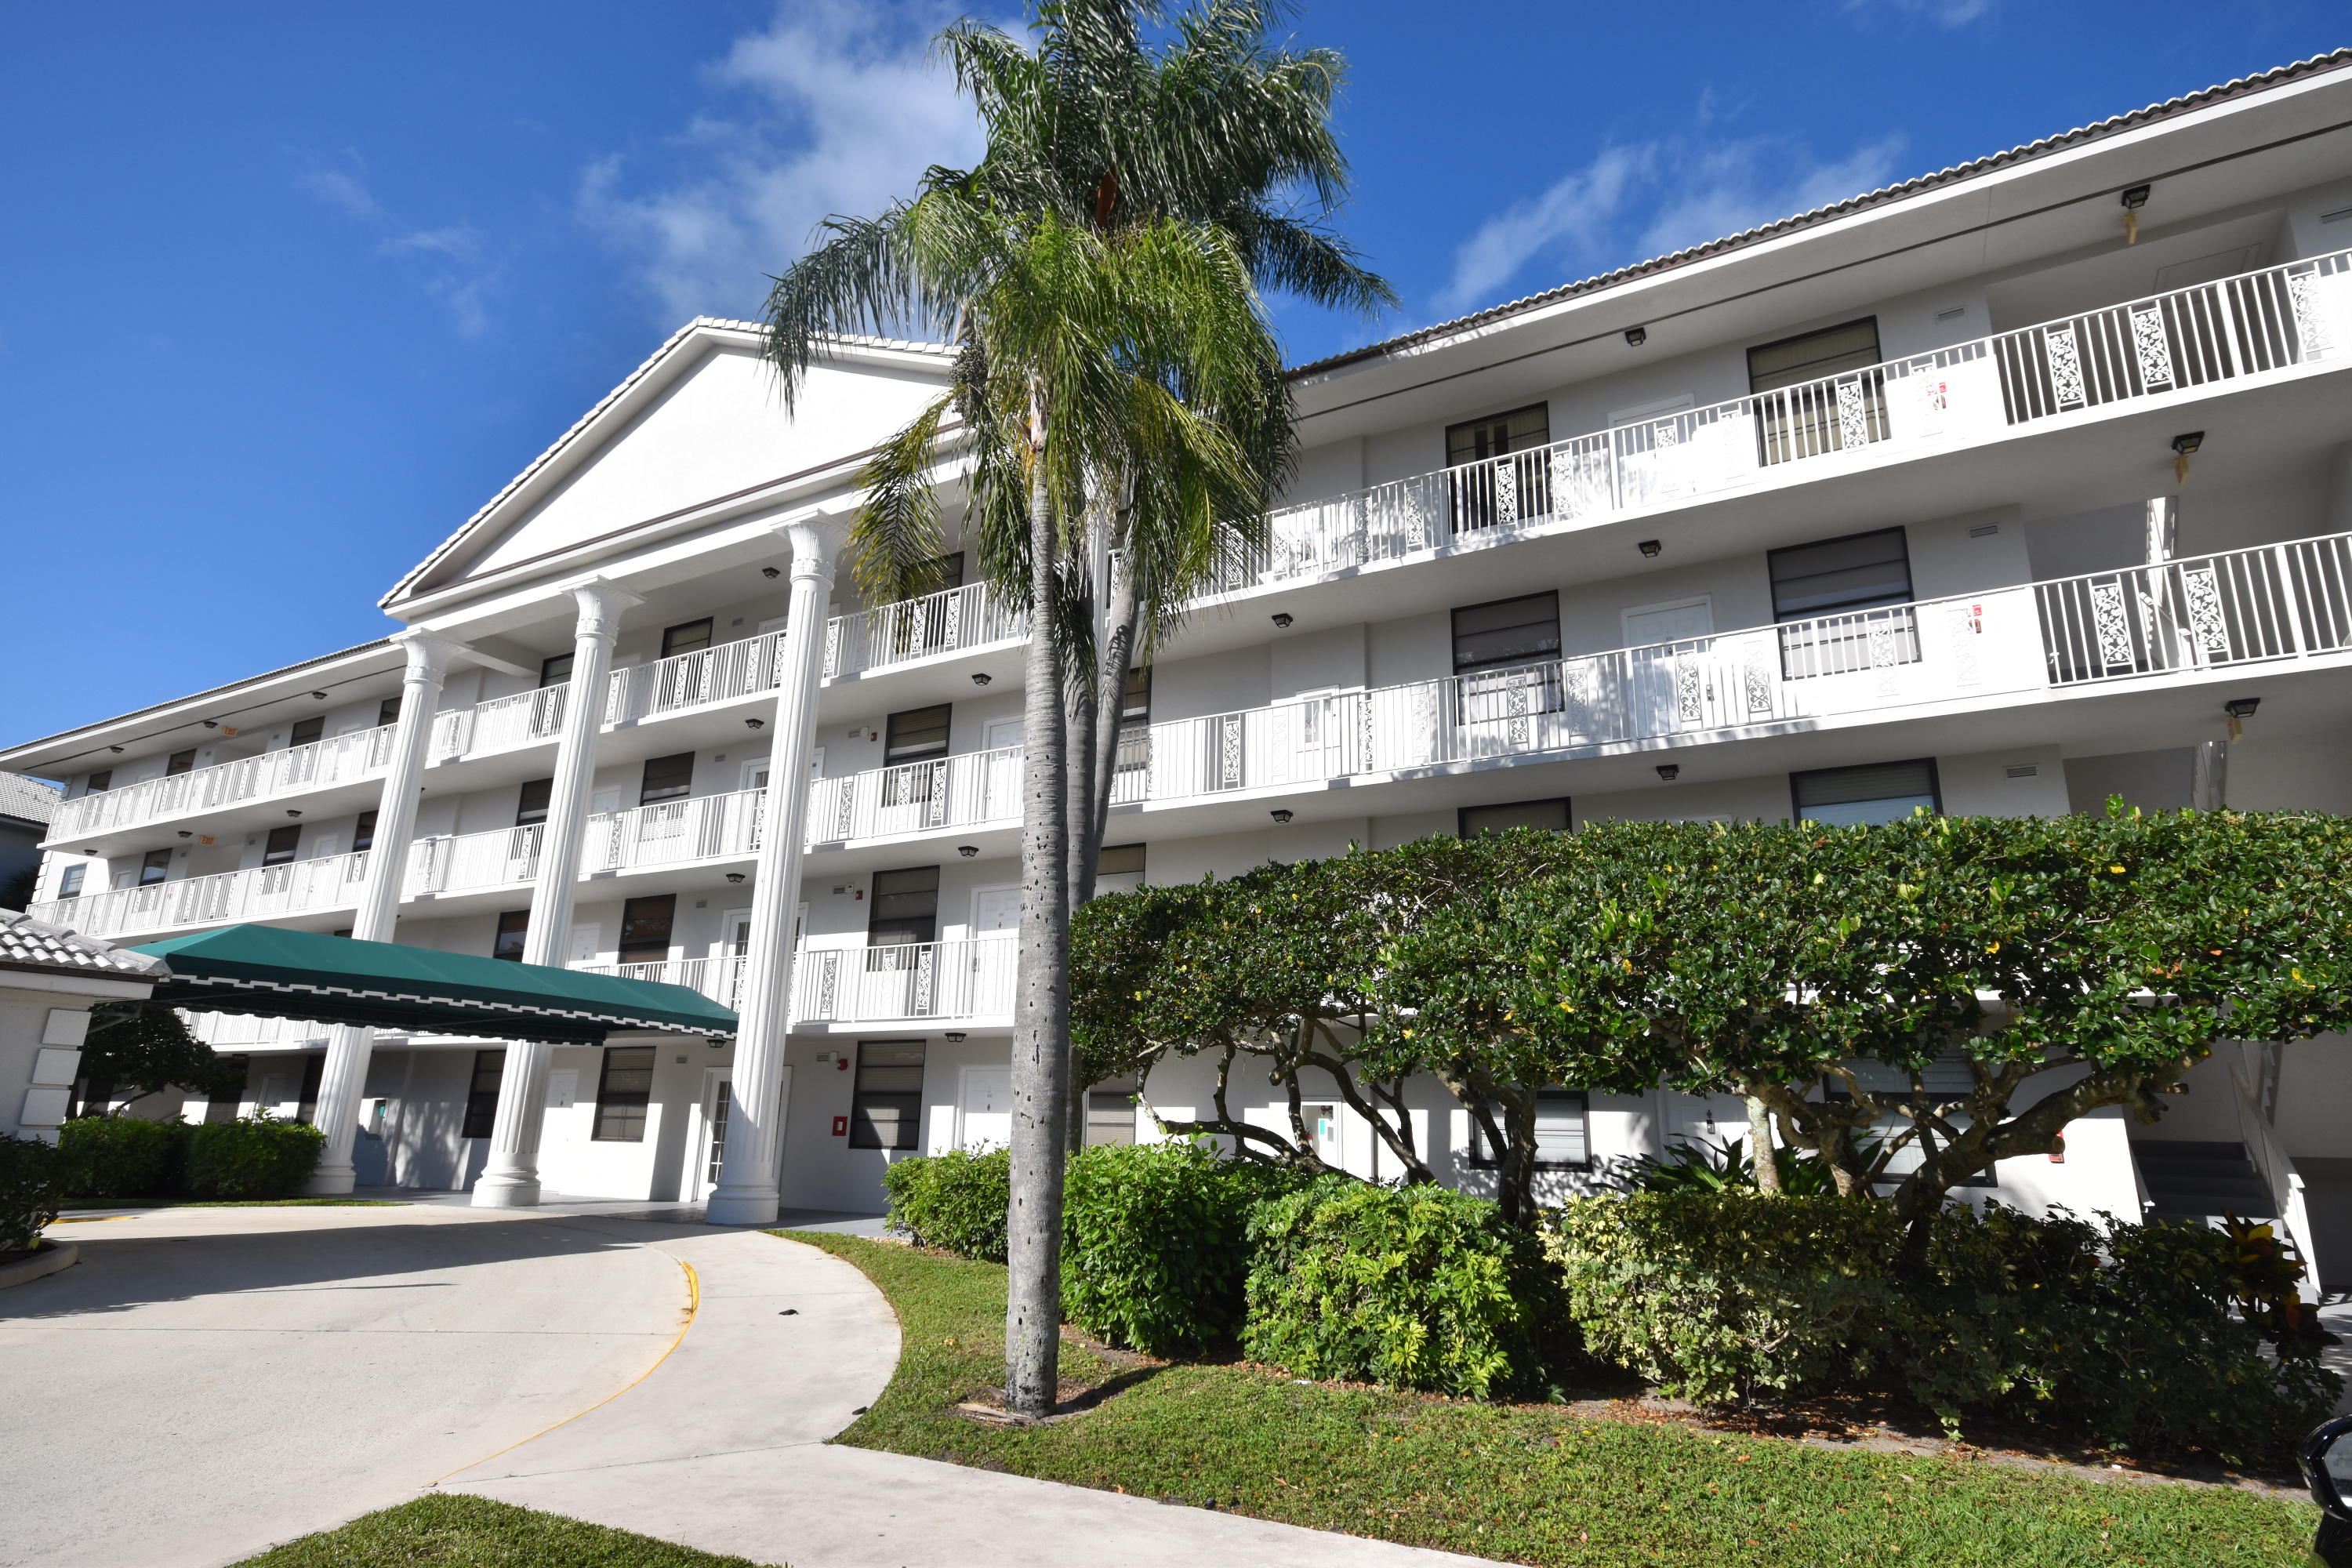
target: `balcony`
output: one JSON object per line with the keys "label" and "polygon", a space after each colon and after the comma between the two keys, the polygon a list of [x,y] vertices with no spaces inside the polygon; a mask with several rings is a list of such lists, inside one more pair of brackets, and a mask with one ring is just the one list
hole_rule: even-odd
{"label": "balcony", "polygon": [[[793,1025],[878,1025],[936,1020],[1010,1021],[1018,946],[1009,933],[953,942],[845,948],[802,948],[795,962]],[[737,1007],[745,959],[729,955],[622,964],[580,963],[572,967],[593,973],[686,985],[728,1006]]]}
{"label": "balcony", "polygon": [[1920,456],[2095,409],[2157,403],[2203,389],[2274,382],[2299,365],[2352,360],[2352,250],[2158,295],[1874,366],[1282,509],[1271,515],[1268,544],[1217,582],[1219,595],[1336,574],[1443,549],[1494,543],[1586,525],[1780,478],[1803,481],[1838,471],[1865,455]]}
{"label": "balcony", "polygon": [[311,791],[375,776],[389,763],[394,727],[383,726],[82,795],[61,803],[47,837],[50,843],[79,839],[99,833]]}
{"label": "balcony", "polygon": [[83,935],[108,938],[354,909],[364,879],[368,852],[362,851],[211,875],[134,886],[36,905],[35,918],[67,926]]}

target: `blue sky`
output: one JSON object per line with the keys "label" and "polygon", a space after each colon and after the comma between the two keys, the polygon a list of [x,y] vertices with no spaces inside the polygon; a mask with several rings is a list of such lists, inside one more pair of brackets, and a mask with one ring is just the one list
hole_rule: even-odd
{"label": "blue sky", "polygon": [[[921,40],[958,6],[816,0],[314,6],[242,0],[235,5],[7,5],[0,22],[0,530],[12,578],[0,626],[0,740],[16,742],[382,635],[380,594],[691,314],[746,315],[826,211],[870,211],[932,161],[961,162],[972,149],[970,122],[922,56]],[[2351,42],[2341,5],[2016,0],[1783,0],[1773,5],[1305,0],[1294,30],[1350,58],[1340,123],[1358,179],[1344,226],[1398,288],[1403,309],[1378,324],[1279,310],[1292,358],[1303,361]]]}

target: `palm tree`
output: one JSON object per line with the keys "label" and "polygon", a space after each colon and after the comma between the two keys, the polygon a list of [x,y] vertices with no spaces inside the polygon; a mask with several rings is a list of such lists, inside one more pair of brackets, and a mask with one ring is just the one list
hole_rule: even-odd
{"label": "palm tree", "polygon": [[[1322,302],[1376,309],[1393,298],[1320,223],[1345,188],[1346,168],[1328,127],[1340,62],[1328,51],[1280,52],[1265,42],[1275,9],[1242,0],[1204,0],[1171,16],[1150,0],[1068,0],[1037,8],[1034,50],[984,25],[959,23],[938,41],[987,132],[987,153],[973,170],[930,169],[917,194],[873,219],[830,218],[815,248],[776,279],[766,308],[767,349],[789,404],[805,370],[845,332],[909,331],[943,335],[959,348],[950,390],[883,446],[864,477],[869,494],[853,531],[855,577],[870,600],[899,598],[919,588],[941,545],[935,483],[944,445],[959,449],[982,571],[1030,619],[1025,698],[1021,979],[1015,1003],[1006,1402],[1027,1415],[1050,1411],[1057,1384],[1061,1190],[1069,1113],[1067,914],[1091,892],[1118,746],[1118,705],[1129,664],[1161,641],[1197,587],[1262,537],[1265,506],[1287,477],[1294,444],[1280,357],[1259,289],[1281,287]],[[1103,605],[1092,563],[1105,553],[1118,562]],[[1312,218],[1283,210],[1301,192],[1315,204]],[[1145,24],[1165,21],[1165,41],[1146,41]]]}

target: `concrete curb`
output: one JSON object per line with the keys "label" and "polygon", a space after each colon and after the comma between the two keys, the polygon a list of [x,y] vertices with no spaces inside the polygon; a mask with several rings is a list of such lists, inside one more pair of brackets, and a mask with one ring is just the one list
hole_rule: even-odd
{"label": "concrete curb", "polygon": [[47,1241],[38,1251],[29,1258],[0,1267],[0,1289],[20,1285],[60,1271],[79,1262],[79,1248],[75,1243]]}

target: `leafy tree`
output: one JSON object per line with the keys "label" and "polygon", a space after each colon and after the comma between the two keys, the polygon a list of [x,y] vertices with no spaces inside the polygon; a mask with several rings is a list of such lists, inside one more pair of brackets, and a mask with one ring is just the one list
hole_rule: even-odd
{"label": "leafy tree", "polygon": [[118,1099],[129,1103],[173,1087],[212,1098],[240,1092],[245,1083],[247,1063],[244,1057],[222,1057],[191,1035],[177,1012],[169,1006],[144,1001],[95,1005],[81,1058],[81,1115],[107,1114],[106,1108]]}
{"label": "leafy tree", "polygon": [[[1061,1183],[1069,1115],[1068,913],[1091,892],[1117,741],[1117,702],[1133,646],[1147,649],[1220,563],[1254,547],[1294,451],[1286,389],[1258,290],[1282,287],[1329,304],[1386,304],[1390,295],[1320,224],[1347,181],[1328,119],[1340,62],[1324,50],[1293,55],[1266,44],[1270,5],[1223,0],[1170,12],[1148,0],[1066,0],[1037,8],[1034,50],[984,24],[958,23],[938,40],[983,122],[988,150],[972,170],[930,169],[916,195],[874,218],[829,218],[818,247],[777,279],[766,309],[767,347],[789,405],[810,365],[849,332],[915,331],[958,345],[951,388],[883,447],[865,476],[869,496],[853,531],[858,583],[876,600],[919,592],[940,542],[935,487],[943,437],[961,445],[982,570],[1031,618],[1024,722],[1022,970],[1015,1006],[1008,1404],[1031,1415],[1050,1410],[1056,1384]],[[1105,635],[1098,638],[1092,563],[1106,553],[1120,562]],[[1145,25],[1166,20],[1170,37],[1150,43]]]}

